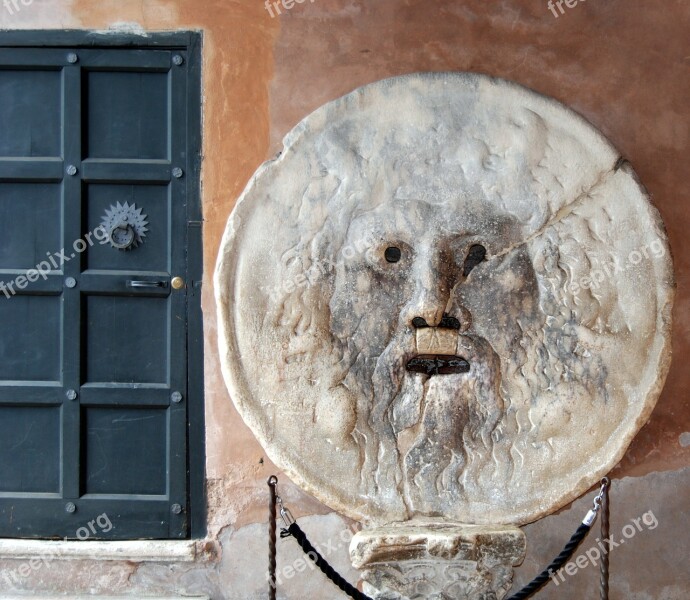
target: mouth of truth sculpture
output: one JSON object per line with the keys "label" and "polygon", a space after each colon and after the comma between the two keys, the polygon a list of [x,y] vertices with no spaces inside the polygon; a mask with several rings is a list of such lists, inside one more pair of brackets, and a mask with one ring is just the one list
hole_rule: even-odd
{"label": "mouth of truth sculpture", "polygon": [[663,385],[670,361],[670,327],[673,284],[671,258],[661,220],[629,165],[594,127],[559,103],[511,83],[479,74],[414,74],[368,85],[315,111],[287,135],[282,155],[260,167],[233,211],[221,247],[216,276],[221,359],[232,400],[273,461],[304,488],[335,509],[369,525],[412,520],[438,519],[473,524],[525,524],[549,513],[580,495],[615,465],[650,414]]}

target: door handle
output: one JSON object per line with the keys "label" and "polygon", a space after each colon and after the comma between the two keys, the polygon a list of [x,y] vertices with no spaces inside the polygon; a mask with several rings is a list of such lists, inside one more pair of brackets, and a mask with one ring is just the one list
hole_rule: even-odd
{"label": "door handle", "polygon": [[130,280],[126,283],[128,287],[137,288],[154,288],[158,287],[163,288],[167,287],[167,281],[148,281],[134,280]]}

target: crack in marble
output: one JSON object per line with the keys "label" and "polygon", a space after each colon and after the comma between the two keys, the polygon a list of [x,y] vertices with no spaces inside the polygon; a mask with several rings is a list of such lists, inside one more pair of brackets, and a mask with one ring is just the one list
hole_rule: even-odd
{"label": "crack in marble", "polygon": [[617,173],[625,159],[619,156],[611,169],[602,172],[592,185],[573,200],[565,205],[548,221],[540,227],[532,234],[525,239],[509,246],[497,253],[486,257],[486,261],[490,261],[504,256],[516,249],[526,245],[538,238],[549,228],[559,223],[583,203],[586,198],[591,197],[592,192],[607,182],[611,176]]}

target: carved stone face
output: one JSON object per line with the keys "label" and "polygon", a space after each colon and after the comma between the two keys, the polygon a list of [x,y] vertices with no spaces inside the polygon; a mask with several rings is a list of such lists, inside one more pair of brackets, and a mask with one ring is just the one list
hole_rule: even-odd
{"label": "carved stone face", "polygon": [[[360,418],[350,435],[361,436],[365,476],[373,483],[387,476],[391,486],[402,479],[409,507],[421,514],[443,514],[452,504],[461,501],[462,487],[459,483],[469,459],[475,462],[475,468],[490,460],[497,425],[505,416],[505,404],[500,391],[500,355],[512,356],[514,343],[522,338],[517,319],[504,317],[513,314],[535,323],[539,290],[529,257],[521,248],[501,259],[486,259],[502,249],[503,231],[518,227],[507,213],[488,212],[483,223],[468,228],[467,205],[460,199],[436,205],[412,201],[385,201],[375,210],[353,219],[344,244],[356,248],[358,240],[367,240],[367,249],[341,264],[335,275],[334,292],[330,301],[331,331],[345,350],[346,360],[352,365],[342,384],[360,399],[356,410]],[[486,306],[505,308],[483,325],[474,323],[475,316],[483,321]],[[436,483],[440,477],[457,482],[439,492]],[[481,333],[489,331],[493,346]],[[492,232],[490,223],[502,224]],[[387,461],[377,459],[383,453]]]}
{"label": "carved stone face", "polygon": [[357,519],[379,523],[416,518],[437,518],[480,523],[524,523],[550,512],[584,491],[618,460],[655,403],[667,370],[672,282],[670,258],[660,220],[630,170],[601,136],[561,105],[509,84],[476,75],[414,75],[368,86],[315,112],[288,135],[283,156],[259,169],[229,221],[216,273],[222,367],[234,402],[271,457],[300,484],[329,505]]}

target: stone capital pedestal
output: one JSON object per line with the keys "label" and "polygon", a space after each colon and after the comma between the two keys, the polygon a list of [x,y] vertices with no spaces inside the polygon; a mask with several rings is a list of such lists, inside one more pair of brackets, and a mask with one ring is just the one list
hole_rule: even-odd
{"label": "stone capital pedestal", "polygon": [[377,600],[499,600],[504,598],[511,586],[514,567],[522,563],[525,555],[526,543],[524,532],[513,526],[492,526],[437,522],[407,522],[359,532],[353,539],[350,546],[350,554],[353,566],[361,571],[364,592]]}

